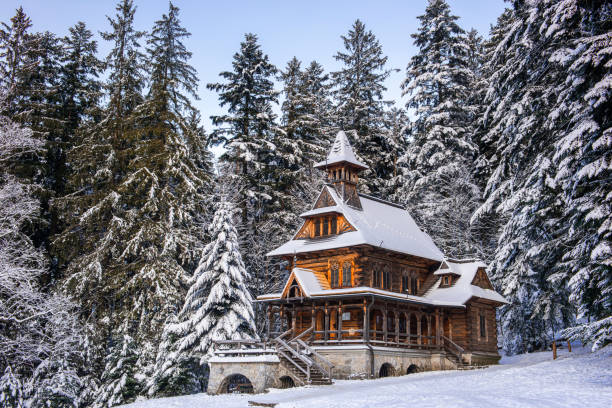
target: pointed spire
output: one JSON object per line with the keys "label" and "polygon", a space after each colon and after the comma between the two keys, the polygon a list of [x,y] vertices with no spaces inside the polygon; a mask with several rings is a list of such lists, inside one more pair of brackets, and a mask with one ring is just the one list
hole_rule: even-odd
{"label": "pointed spire", "polygon": [[339,131],[336,137],[328,156],[326,160],[315,164],[314,168],[324,168],[333,164],[343,163],[348,163],[361,169],[366,169],[369,167],[357,159],[346,134],[344,131]]}

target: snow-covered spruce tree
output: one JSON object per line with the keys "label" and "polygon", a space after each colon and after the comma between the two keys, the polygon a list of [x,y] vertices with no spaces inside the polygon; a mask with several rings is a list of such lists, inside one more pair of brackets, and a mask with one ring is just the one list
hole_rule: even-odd
{"label": "snow-covered spruce tree", "polygon": [[334,58],[342,63],[342,69],[331,74],[336,104],[336,120],[338,128],[345,131],[354,130],[358,136],[353,139],[353,145],[360,156],[369,167],[363,176],[366,188],[372,194],[380,194],[384,181],[390,179],[393,173],[392,157],[393,149],[382,131],[383,110],[390,102],[383,101],[383,93],[386,89],[384,82],[391,71],[385,68],[387,57],[383,55],[382,47],[373,33],[366,28],[363,22],[356,20],[346,36],[342,36],[345,51],[336,53]]}
{"label": "snow-covered spruce tree", "polygon": [[20,378],[13,373],[10,365],[7,365],[2,376],[0,379],[0,405],[4,407],[19,408],[25,408],[25,402],[23,392],[23,385]]}
{"label": "snow-covered spruce tree", "polygon": [[397,199],[397,192],[402,189],[405,179],[403,174],[405,169],[401,167],[401,159],[404,155],[410,139],[410,120],[405,109],[394,107],[384,112],[383,132],[393,152],[390,157],[392,165],[392,174],[390,179],[386,181],[382,190],[382,196],[393,200]]}
{"label": "snow-covered spruce tree", "polygon": [[105,65],[109,71],[106,92],[109,99],[102,125],[110,130],[114,138],[120,138],[123,131],[133,126],[128,119],[133,111],[143,100],[142,91],[145,85],[144,70],[144,55],[142,51],[140,42],[147,33],[135,30],[134,25],[134,17],[136,10],[132,0],[120,0],[116,7],[116,14],[114,18],[106,16],[112,30],[107,32],[102,32],[101,35],[104,40],[112,42],[113,47],[106,58]]}
{"label": "snow-covered spruce tree", "polygon": [[222,83],[211,83],[207,85],[208,89],[218,92],[220,106],[227,106],[228,114],[210,117],[217,128],[211,133],[211,143],[224,146],[226,150],[220,159],[235,164],[235,173],[243,185],[242,197],[239,197],[243,228],[252,228],[256,209],[263,207],[262,202],[267,199],[260,190],[261,170],[268,164],[264,161],[274,149],[272,131],[274,124],[270,106],[278,102],[278,92],[274,91],[273,77],[277,72],[276,67],[269,62],[268,56],[263,53],[258,43],[256,35],[248,33],[240,46],[240,51],[233,55],[232,71],[225,71],[218,74],[226,81]]}
{"label": "snow-covered spruce tree", "polygon": [[122,335],[113,345],[110,352],[106,357],[106,366],[103,374],[101,380],[103,384],[98,393],[95,401],[92,407],[110,407],[130,402],[134,400],[140,393],[143,386],[142,379],[137,379],[138,350],[133,339],[128,335]]}
{"label": "snow-covered spruce tree", "polygon": [[[203,151],[202,129],[194,122],[198,116],[189,102],[189,96],[195,96],[197,80],[195,72],[188,62],[191,55],[182,42],[188,34],[180,24],[177,8],[171,4],[168,13],[155,23],[148,44],[150,67],[150,89],[146,98],[127,115],[130,105],[120,100],[121,107],[109,105],[106,118],[95,127],[105,144],[92,152],[84,147],[75,149],[75,161],[82,166],[77,178],[83,178],[86,194],[74,203],[73,222],[66,232],[56,239],[56,244],[69,260],[64,287],[83,304],[88,316],[97,326],[98,344],[114,344],[109,353],[117,353],[115,339],[128,335],[133,338],[138,357],[135,378],[147,371],[154,362],[162,327],[168,315],[180,307],[187,278],[197,265],[197,249],[202,238],[201,233],[209,182],[207,175],[210,164],[195,155]],[[118,89],[121,94],[132,95],[140,86],[128,87],[130,81],[113,84],[121,75],[110,75],[109,90]],[[124,70],[124,75],[129,75],[134,81],[141,75]],[[98,168],[84,162],[85,158],[93,157]],[[118,11],[133,17],[133,9]],[[130,32],[129,28],[117,27],[118,33]],[[116,370],[107,364],[104,372]],[[74,253],[75,244],[81,253]],[[118,56],[118,68],[123,58]],[[121,21],[132,21],[122,16]]]}
{"label": "snow-covered spruce tree", "polygon": [[[74,304],[64,297],[42,289],[39,284],[41,277],[46,271],[47,265],[44,253],[34,245],[33,240],[23,231],[31,231],[31,225],[37,222],[40,204],[34,193],[37,186],[29,184],[7,173],[14,163],[43,152],[44,142],[34,137],[31,131],[16,124],[5,116],[0,115],[0,217],[0,369],[5,377],[9,373],[22,384],[22,397],[18,398],[33,406],[73,406],[77,404],[81,385],[77,372],[81,358],[77,348],[81,335],[81,328],[78,323]],[[2,381],[5,388],[10,379],[6,377]],[[2,94],[0,104],[6,100]]]}
{"label": "snow-covered spruce tree", "polygon": [[[609,73],[609,51],[597,41],[609,31],[610,5],[598,2],[594,3],[540,1],[527,3],[516,3],[495,30],[501,38],[485,68],[490,79],[484,121],[487,131],[481,142],[488,146],[490,169],[485,202],[476,215],[495,214],[504,221],[492,271],[494,280],[512,304],[501,309],[505,348],[514,353],[545,346],[560,329],[572,323],[574,307],[569,302],[570,289],[576,290],[571,298],[574,302],[586,295],[577,305],[586,316],[598,309],[587,306],[593,293],[601,293],[602,304],[608,304],[608,310],[591,316],[601,319],[609,316],[609,295],[604,295],[610,281],[609,249],[609,223],[610,203],[607,197],[609,170],[600,163],[609,161],[609,136],[606,136],[609,111],[600,87]],[[590,271],[597,271],[594,280],[589,282]],[[596,292],[581,292],[579,288],[593,288]],[[523,322],[520,327],[512,322]]]}
{"label": "snow-covered spruce tree", "polygon": [[64,121],[64,144],[70,146],[75,132],[83,121],[99,119],[100,112],[99,107],[102,85],[98,77],[103,67],[102,61],[97,58],[97,42],[92,39],[93,35],[83,22],[79,22],[69,29],[69,35],[62,39],[63,50],[60,87],[60,93],[62,100],[62,108],[61,115]]}
{"label": "snow-covered spruce tree", "polygon": [[[451,15],[450,8],[444,0],[430,0],[423,15],[418,17],[421,23],[419,31],[412,35],[419,50],[412,58],[407,68],[406,79],[402,85],[404,94],[409,96],[406,108],[416,110],[416,119],[411,128],[412,139],[405,154],[400,160],[400,165],[404,170],[404,186],[396,191],[396,198],[407,205],[416,219],[432,236],[445,253],[452,257],[481,256],[481,251],[476,238],[475,229],[470,223],[469,217],[479,204],[480,192],[472,177],[471,164],[478,150],[471,139],[469,122],[471,117],[468,105],[470,97],[469,87],[473,76],[468,65],[467,46],[463,30],[456,23],[458,17]],[[462,214],[456,213],[459,207]]]}
{"label": "snow-covered spruce tree", "polygon": [[189,282],[190,286],[183,306],[177,317],[165,326],[155,372],[149,384],[149,395],[176,395],[203,391],[202,386],[206,379],[197,377],[197,367],[205,365],[212,354],[212,343],[216,340],[226,340],[251,339],[256,337],[256,332],[252,299],[246,285],[248,274],[241,256],[238,236],[234,223],[235,212],[234,207],[225,197],[221,197],[208,231],[213,240],[204,248],[199,265]]}
{"label": "snow-covered spruce tree", "polygon": [[550,59],[555,70],[563,73],[555,83],[556,102],[547,119],[546,126],[556,132],[555,150],[552,160],[557,170],[555,181],[562,186],[564,207],[562,221],[570,226],[564,241],[569,250],[564,253],[559,273],[548,277],[555,286],[569,283],[571,300],[586,323],[568,330],[565,334],[592,344],[593,351],[612,343],[612,200],[611,194],[612,132],[612,98],[609,93],[612,82],[612,52],[609,45],[612,16],[612,5],[604,2],[584,3],[576,1],[568,1],[560,4],[550,2],[543,12],[549,28],[541,28],[554,50]]}
{"label": "snow-covered spruce tree", "polygon": [[[236,199],[241,212],[240,235],[242,247],[250,249],[244,255],[244,261],[251,278],[249,286],[253,294],[257,295],[266,290],[267,262],[265,254],[275,245],[265,237],[270,215],[282,215],[274,211],[282,205],[287,192],[281,190],[275,185],[277,172],[276,166],[280,163],[276,146],[274,142],[277,135],[272,105],[277,103],[278,92],[274,90],[273,76],[278,72],[262,51],[254,34],[246,34],[239,51],[234,55],[232,64],[233,70],[219,73],[225,82],[208,84],[208,88],[219,93],[220,106],[227,106],[228,114],[210,117],[217,127],[211,134],[210,143],[224,145],[226,151],[221,157],[222,162],[229,164],[228,171],[231,176],[225,182],[231,184],[240,194]],[[275,224],[287,225],[292,222],[293,216],[289,219],[277,220],[269,225],[273,228]]]}

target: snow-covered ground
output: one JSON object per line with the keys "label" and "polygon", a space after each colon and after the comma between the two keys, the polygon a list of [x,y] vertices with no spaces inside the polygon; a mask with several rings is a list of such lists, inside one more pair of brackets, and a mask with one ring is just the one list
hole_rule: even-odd
{"label": "snow-covered ground", "polygon": [[230,395],[210,396],[203,394],[143,401],[124,406],[131,408],[244,408],[249,406],[248,401],[278,403],[277,408],[344,408],[383,407],[387,408],[417,406],[421,408],[432,407],[570,407],[592,408],[612,406],[612,346],[594,353],[576,346],[571,354],[566,349],[560,350],[558,359],[553,362],[551,351],[502,358],[501,365],[484,369],[468,371],[448,371],[428,372],[374,380],[337,381],[332,386],[305,387],[283,390],[271,390],[269,394],[249,395]]}

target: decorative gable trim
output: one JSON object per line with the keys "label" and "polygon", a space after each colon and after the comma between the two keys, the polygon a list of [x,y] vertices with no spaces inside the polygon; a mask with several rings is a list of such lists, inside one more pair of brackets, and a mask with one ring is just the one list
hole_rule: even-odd
{"label": "decorative gable trim", "polygon": [[328,188],[323,188],[323,189],[313,207],[313,209],[336,206],[337,204],[327,189]]}
{"label": "decorative gable trim", "polygon": [[301,292],[303,297],[305,297],[305,293],[304,289],[297,278],[296,277],[294,272],[292,272],[285,286],[281,295],[281,298],[287,298],[289,294],[289,291],[293,284],[295,282],[298,286]]}
{"label": "decorative gable trim", "polygon": [[493,286],[490,281],[487,275],[484,267],[479,267],[471,283],[473,285],[486,289],[494,290]]}

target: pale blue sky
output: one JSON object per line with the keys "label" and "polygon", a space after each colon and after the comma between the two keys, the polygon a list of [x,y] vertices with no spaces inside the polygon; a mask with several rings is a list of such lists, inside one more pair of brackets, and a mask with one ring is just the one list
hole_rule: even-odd
{"label": "pale blue sky", "polygon": [[[378,38],[388,59],[388,67],[401,69],[388,78],[386,98],[403,104],[399,87],[404,75],[405,67],[415,51],[410,35],[418,29],[417,16],[423,13],[426,0],[382,1],[324,1],[314,0],[298,1],[237,1],[213,1],[175,0],[174,4],[180,8],[180,17],[183,24],[192,34],[186,45],[193,53],[192,65],[198,70],[200,81],[199,94],[201,98],[196,104],[201,110],[206,129],[211,130],[209,115],[222,112],[218,106],[216,93],[207,90],[205,84],[218,81],[218,73],[231,68],[231,60],[246,32],[257,33],[262,48],[277,67],[284,68],[288,60],[295,56],[306,64],[315,58],[329,71],[337,70],[338,65],[332,56],[344,47],[340,36],[346,33],[355,19],[360,18]],[[109,30],[105,15],[114,15],[115,0],[1,0],[0,14],[4,23],[14,15],[14,11],[20,4],[32,19],[34,31],[48,30],[62,36],[67,34],[68,27],[83,20],[95,34],[99,44],[100,57],[106,55],[110,45],[100,39],[98,32]],[[448,0],[453,13],[461,18],[459,22],[464,29],[476,28],[484,37],[506,5],[503,0]],[[137,28],[149,30],[155,20],[167,11],[167,0],[134,0],[138,8],[135,17]]]}

